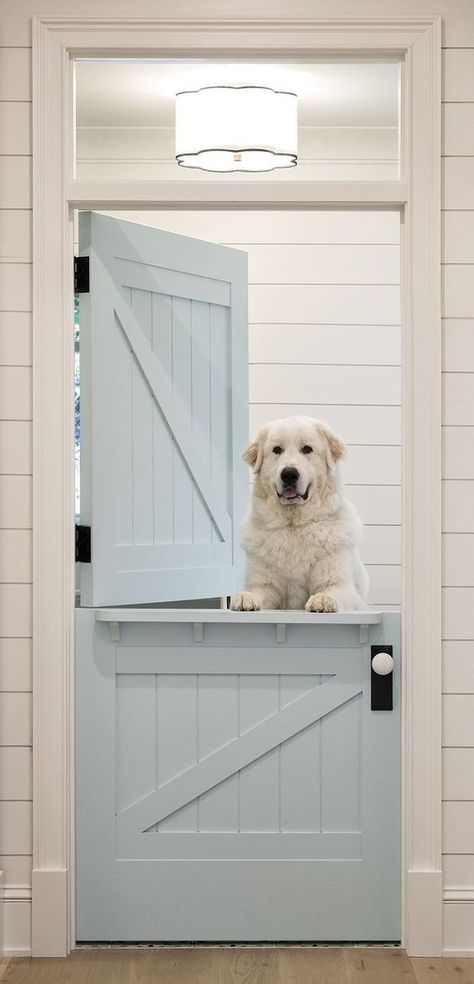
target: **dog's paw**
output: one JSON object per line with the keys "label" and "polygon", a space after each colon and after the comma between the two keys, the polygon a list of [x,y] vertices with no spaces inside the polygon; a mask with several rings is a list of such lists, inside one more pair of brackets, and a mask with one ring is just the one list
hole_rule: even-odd
{"label": "dog's paw", "polygon": [[310,597],[306,603],[305,608],[306,611],[316,613],[333,613],[338,611],[337,604],[334,598],[328,594],[320,593],[316,593]]}
{"label": "dog's paw", "polygon": [[250,592],[243,591],[238,593],[231,598],[231,609],[235,611],[255,611],[260,609],[260,605],[255,598]]}

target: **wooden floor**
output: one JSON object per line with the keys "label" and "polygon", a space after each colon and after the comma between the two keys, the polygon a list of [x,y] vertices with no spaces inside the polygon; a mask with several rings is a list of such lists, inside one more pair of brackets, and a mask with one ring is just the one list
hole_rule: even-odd
{"label": "wooden floor", "polygon": [[189,948],[124,948],[78,949],[67,959],[34,959],[16,958],[0,961],[0,984],[474,984],[474,959],[408,959],[403,950],[383,948],[309,948],[260,947]]}

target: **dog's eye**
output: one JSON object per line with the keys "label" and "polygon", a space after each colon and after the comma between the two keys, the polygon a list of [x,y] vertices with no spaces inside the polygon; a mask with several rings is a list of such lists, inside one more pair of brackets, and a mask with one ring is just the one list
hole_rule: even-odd
{"label": "dog's eye", "polygon": [[312,453],[313,449],[311,446],[307,445],[304,445],[302,449],[302,453],[307,455],[311,453]]}
{"label": "dog's eye", "polygon": [[283,450],[282,447],[277,445],[273,449],[273,453],[277,455],[278,455],[282,454]]}

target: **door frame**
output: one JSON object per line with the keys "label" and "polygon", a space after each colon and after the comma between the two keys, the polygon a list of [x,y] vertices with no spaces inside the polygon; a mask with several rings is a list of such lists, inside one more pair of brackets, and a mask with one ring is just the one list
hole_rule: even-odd
{"label": "door frame", "polygon": [[[333,19],[190,19],[178,14],[175,20],[152,18],[37,17],[33,19],[33,729],[33,820],[32,953],[38,956],[65,956],[74,945],[74,536],[73,333],[64,328],[72,321],[74,208],[308,208],[322,206],[399,208],[402,212],[403,431],[403,527],[402,842],[402,942],[411,956],[442,954],[441,727],[441,252],[440,248],[441,88],[441,18],[436,16]],[[404,108],[401,179],[396,181],[282,182],[80,182],[73,179],[74,142],[73,57],[80,55],[153,55],[249,57],[249,50],[255,58],[307,58],[317,53],[401,57]]]}

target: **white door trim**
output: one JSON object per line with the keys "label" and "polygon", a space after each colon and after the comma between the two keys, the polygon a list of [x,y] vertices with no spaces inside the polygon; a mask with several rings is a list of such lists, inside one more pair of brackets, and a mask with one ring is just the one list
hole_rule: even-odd
{"label": "white door trim", "polygon": [[[144,207],[250,205],[305,207],[319,204],[405,206],[403,228],[404,426],[403,749],[404,944],[411,955],[439,955],[442,951],[441,792],[441,430],[440,209],[440,160],[441,19],[436,17],[311,20],[252,19],[188,20],[41,17],[34,19],[33,44],[33,312],[34,337],[33,402],[33,644],[34,648],[33,929],[34,955],[65,955],[74,944],[73,848],[73,726],[74,604],[73,335],[68,329],[72,311],[72,207]],[[128,182],[91,184],[71,180],[74,148],[71,57],[75,54],[214,54],[222,50],[236,58],[252,50],[256,56],[309,57],[316,52],[345,51],[404,57],[403,173],[401,182],[336,182],[249,184]]]}

